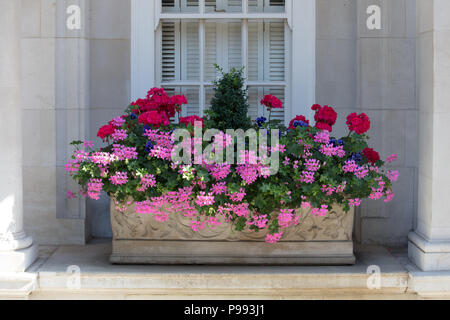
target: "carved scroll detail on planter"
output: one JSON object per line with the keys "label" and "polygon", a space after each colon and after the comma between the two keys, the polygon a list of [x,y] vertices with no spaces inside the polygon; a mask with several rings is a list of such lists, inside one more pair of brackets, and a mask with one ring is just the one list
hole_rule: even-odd
{"label": "carved scroll detail on planter", "polygon": [[[193,232],[190,226],[189,219],[181,215],[171,215],[168,221],[161,223],[157,221],[150,215],[144,215],[136,213],[132,205],[124,214],[114,208],[116,207],[111,202],[111,215],[112,227],[115,240],[183,240],[214,241],[264,241],[267,232],[235,232],[230,224],[224,223],[214,229],[207,228],[197,233]],[[310,215],[308,210],[302,210],[302,216],[299,226],[285,230],[282,241],[347,241],[352,239],[353,219],[353,212],[346,213],[338,206],[334,206],[330,213],[325,217],[315,217]]]}

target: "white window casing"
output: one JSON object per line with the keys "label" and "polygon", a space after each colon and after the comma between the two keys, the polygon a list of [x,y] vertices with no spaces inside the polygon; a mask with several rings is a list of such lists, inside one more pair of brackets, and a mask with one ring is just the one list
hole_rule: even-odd
{"label": "white window casing", "polygon": [[134,100],[145,96],[148,89],[155,86],[155,44],[157,43],[155,40],[156,33],[154,32],[156,23],[157,1],[139,0],[131,0],[131,59],[131,99]]}
{"label": "white window casing", "polygon": [[250,116],[255,118],[264,114],[264,110],[258,103],[264,94],[273,94],[284,101],[285,109],[274,112],[273,118],[287,122],[298,114],[310,115],[309,109],[315,100],[315,0],[285,0],[269,0],[164,0],[160,1],[132,0],[132,33],[131,37],[132,99],[143,97],[148,89],[155,86],[161,86],[174,93],[182,93],[187,96],[189,104],[183,112],[183,116],[197,114],[202,116],[213,94],[211,82],[217,78],[214,62],[228,71],[232,67],[239,68],[243,66],[249,90]]}

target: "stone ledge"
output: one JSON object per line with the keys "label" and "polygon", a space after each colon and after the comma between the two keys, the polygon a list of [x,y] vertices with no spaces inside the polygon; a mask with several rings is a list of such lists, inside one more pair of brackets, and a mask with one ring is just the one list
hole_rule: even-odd
{"label": "stone ledge", "polygon": [[37,283],[35,274],[25,273],[20,274],[14,273],[2,273],[0,276],[0,299],[27,299],[32,292],[36,290]]}
{"label": "stone ledge", "polygon": [[[415,295],[404,295],[407,290],[408,272],[400,262],[383,247],[365,247],[356,249],[357,263],[351,266],[187,266],[112,265],[108,262],[111,251],[111,240],[96,241],[86,246],[61,246],[34,270],[38,275],[38,286],[31,299],[72,298],[151,299],[296,299],[344,298],[353,299],[373,297],[379,299],[390,297],[401,299],[413,297]],[[381,289],[371,290],[367,288],[368,267],[375,264],[381,269]],[[67,281],[72,274],[67,272],[68,266],[78,266],[80,271],[80,290],[71,290],[67,288]]]}
{"label": "stone ledge", "polygon": [[420,270],[417,266],[411,264],[407,266],[410,274],[408,284],[408,292],[412,292],[417,293],[425,297],[431,296],[432,297],[440,297],[450,299],[450,271],[438,271],[424,272]]}
{"label": "stone ledge", "polygon": [[[36,286],[31,292],[30,299],[196,299],[418,299],[426,297],[450,298],[447,294],[450,289],[442,280],[450,280],[450,273],[436,273],[427,275],[409,264],[405,248],[397,252],[382,247],[362,246],[355,246],[356,264],[351,266],[180,266],[110,265],[111,240],[96,240],[85,246],[42,247],[39,260],[28,270],[29,274],[37,278]],[[381,270],[380,289],[371,289],[367,288],[369,266],[376,266]],[[71,290],[67,285],[74,274],[67,270],[71,266],[77,266],[80,271],[80,288]],[[25,297],[17,295],[16,299]]]}

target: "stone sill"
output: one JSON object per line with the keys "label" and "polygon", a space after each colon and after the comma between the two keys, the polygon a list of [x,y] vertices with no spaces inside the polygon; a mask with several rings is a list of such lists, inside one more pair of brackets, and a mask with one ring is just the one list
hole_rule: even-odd
{"label": "stone sill", "polygon": [[[85,246],[41,247],[40,259],[28,269],[26,274],[37,279],[30,292],[24,292],[23,296],[30,299],[417,299],[422,298],[411,290],[411,282],[430,290],[424,283],[428,281],[418,277],[420,272],[412,269],[407,258],[406,249],[391,253],[387,248],[371,246],[356,246],[355,251],[357,262],[354,266],[230,266],[154,266],[132,265],[110,265],[111,240],[95,240]],[[379,266],[381,273],[381,289],[371,289],[367,287],[369,266]],[[67,271],[70,266],[78,266],[81,273],[79,289],[69,289],[67,285],[73,278]],[[412,281],[411,272],[415,272],[417,281]],[[7,297],[7,293],[0,291],[0,297]]]}

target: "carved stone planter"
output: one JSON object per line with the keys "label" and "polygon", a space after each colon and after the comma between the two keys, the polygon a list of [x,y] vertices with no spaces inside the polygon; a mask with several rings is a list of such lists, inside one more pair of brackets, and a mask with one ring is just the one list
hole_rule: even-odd
{"label": "carved stone planter", "polygon": [[355,260],[353,249],[352,235],[354,216],[353,210],[348,213],[343,212],[337,205],[326,217],[312,217],[307,210],[302,210],[302,216],[301,223],[298,227],[289,229],[284,233],[282,241],[276,244],[268,244],[264,241],[266,233],[247,232],[243,233],[233,231],[231,225],[224,224],[214,230],[206,229],[196,234],[190,228],[188,219],[180,215],[173,215],[166,223],[158,223],[152,216],[137,214],[132,207],[125,214],[116,210],[114,204],[111,204],[111,216],[113,235],[113,251],[109,261],[116,264],[207,264],[224,265],[228,264],[249,265],[341,265],[354,264]]}

